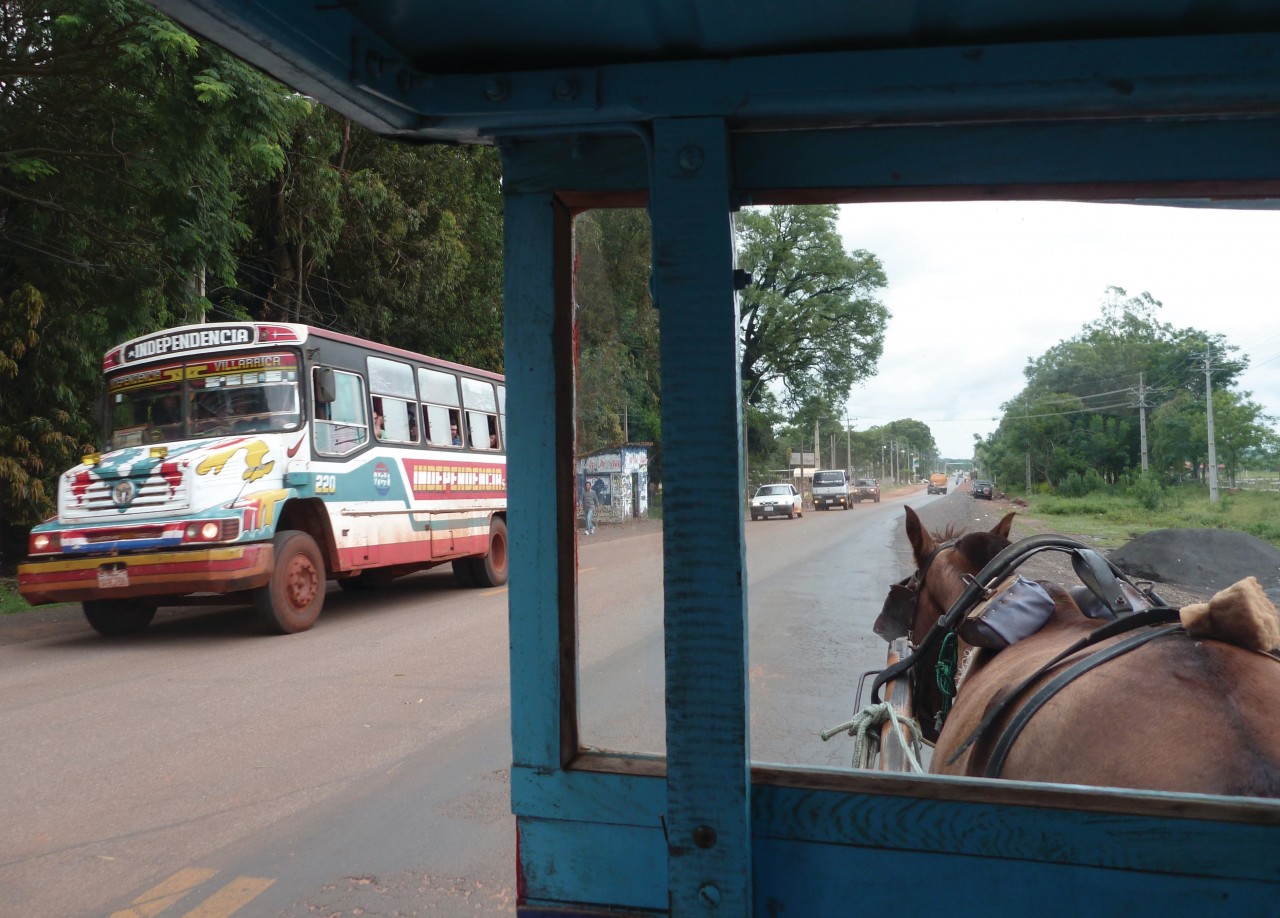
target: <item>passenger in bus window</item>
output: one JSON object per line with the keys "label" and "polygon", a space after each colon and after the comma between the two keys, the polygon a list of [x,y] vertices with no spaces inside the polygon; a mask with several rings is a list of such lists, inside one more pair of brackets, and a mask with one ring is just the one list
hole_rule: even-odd
{"label": "passenger in bus window", "polygon": [[373,431],[376,439],[381,440],[385,439],[385,421],[383,413],[383,407],[381,398],[373,398],[373,405],[374,416],[373,423]]}

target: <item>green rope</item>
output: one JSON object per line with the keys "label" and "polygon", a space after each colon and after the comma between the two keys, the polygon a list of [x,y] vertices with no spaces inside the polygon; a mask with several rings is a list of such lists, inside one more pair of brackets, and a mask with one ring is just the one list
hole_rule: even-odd
{"label": "green rope", "polygon": [[912,719],[900,718],[893,706],[886,701],[864,708],[851,721],[821,733],[824,742],[839,733],[846,732],[856,739],[851,763],[855,769],[872,768],[880,746],[880,729],[887,720],[893,724],[911,767],[915,773],[925,773],[919,761],[922,743],[922,735],[918,724]]}
{"label": "green rope", "polygon": [[955,632],[947,632],[942,641],[935,673],[937,684],[943,698],[938,717],[938,728],[944,722],[950,710],[957,691],[956,686],[956,679],[958,655],[958,642]]}

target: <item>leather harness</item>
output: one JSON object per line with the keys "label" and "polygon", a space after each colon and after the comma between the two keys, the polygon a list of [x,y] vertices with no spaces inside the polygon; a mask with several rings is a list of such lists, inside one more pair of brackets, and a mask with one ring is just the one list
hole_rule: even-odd
{"label": "leather harness", "polygon": [[[1029,721],[1045,703],[1081,675],[1150,641],[1184,631],[1178,621],[1178,610],[1169,606],[1151,587],[1140,588],[1095,550],[1075,540],[1060,535],[1041,535],[1015,542],[1001,551],[975,577],[966,577],[966,588],[929,630],[911,654],[879,673],[873,683],[872,700],[879,704],[881,686],[907,672],[914,682],[917,662],[948,633],[954,633],[966,614],[989,595],[990,586],[1000,582],[1023,562],[1040,551],[1053,550],[1069,553],[1078,577],[1115,617],[1067,648],[1033,672],[987,712],[982,721],[947,763],[951,764],[992,726],[1032,685],[1069,657],[1114,637],[1137,631],[1119,642],[1094,651],[1065,669],[1035,692],[1014,713],[996,741],[983,774],[987,777],[998,777],[1011,747]],[[891,602],[917,601],[929,567],[939,551],[954,544],[954,540],[935,546],[912,577],[894,587],[913,593],[909,600],[891,593]],[[1151,608],[1136,612],[1120,583],[1127,583],[1156,604]]]}

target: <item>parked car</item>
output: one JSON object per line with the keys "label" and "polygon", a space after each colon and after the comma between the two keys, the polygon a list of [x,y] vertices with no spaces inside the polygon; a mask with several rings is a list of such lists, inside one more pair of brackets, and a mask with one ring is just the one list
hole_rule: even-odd
{"label": "parked car", "polygon": [[775,515],[782,515],[792,518],[803,515],[802,508],[802,498],[800,492],[792,484],[770,484],[759,487],[751,501],[751,519],[756,520]]}
{"label": "parked car", "polygon": [[983,480],[976,480],[972,487],[972,494],[975,499],[982,498],[989,500],[993,500],[993,485],[991,481]]}
{"label": "parked car", "polygon": [[872,478],[862,478],[856,480],[852,500],[859,503],[863,500],[871,500],[878,503],[880,500],[880,489],[877,480]]}

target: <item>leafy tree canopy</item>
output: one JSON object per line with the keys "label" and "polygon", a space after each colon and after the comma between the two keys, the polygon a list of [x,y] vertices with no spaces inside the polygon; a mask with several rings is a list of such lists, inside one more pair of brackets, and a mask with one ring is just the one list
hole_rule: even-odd
{"label": "leafy tree canopy", "polygon": [[[1029,467],[1033,480],[1055,484],[1070,475],[1091,471],[1111,482],[1141,463],[1141,405],[1147,406],[1149,446],[1153,460],[1170,472],[1181,470],[1183,462],[1195,463],[1207,445],[1204,417],[1204,366],[1212,366],[1213,384],[1228,405],[1239,399],[1227,393],[1247,363],[1222,336],[1191,328],[1176,328],[1157,319],[1161,303],[1147,292],[1131,298],[1122,288],[1112,287],[1105,292],[1100,318],[1085,325],[1080,333],[1027,362],[1025,389],[1003,405],[1004,415],[997,430],[982,444],[982,464],[998,481],[1022,481]],[[1240,444],[1235,455],[1262,442],[1242,414],[1239,429],[1231,436]]]}
{"label": "leafy tree canopy", "polygon": [[766,385],[780,384],[782,406],[793,411],[817,398],[833,405],[842,404],[854,383],[872,374],[883,349],[883,339],[889,312],[876,296],[888,284],[877,256],[863,250],[846,252],[836,228],[836,205],[812,206],[777,206],[762,210],[748,210],[739,215],[739,264],[752,275],[752,282],[741,295],[742,376],[747,404],[762,405]]}

